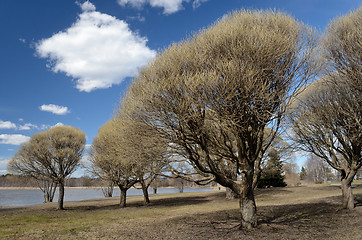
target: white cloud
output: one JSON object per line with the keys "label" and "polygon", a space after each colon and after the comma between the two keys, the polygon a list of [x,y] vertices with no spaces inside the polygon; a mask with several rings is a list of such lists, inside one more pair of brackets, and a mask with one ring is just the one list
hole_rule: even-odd
{"label": "white cloud", "polygon": [[64,126],[64,124],[60,122],[57,123],[50,128],[54,127],[63,126]]}
{"label": "white cloud", "polygon": [[21,143],[27,142],[30,138],[30,137],[19,134],[0,134],[0,144],[18,145],[23,144]]}
{"label": "white cloud", "polygon": [[138,15],[134,16],[128,16],[127,19],[133,21],[131,20],[136,20],[140,22],[145,22],[146,18],[142,16],[138,13]]}
{"label": "white cloud", "polygon": [[7,164],[9,160],[10,159],[3,158],[5,157],[0,157],[0,170],[2,168],[6,168]]}
{"label": "white cloud", "polygon": [[194,0],[192,4],[192,5],[194,9],[199,7],[201,4],[201,3],[209,1],[207,0]]}
{"label": "white cloud", "polygon": [[64,115],[70,113],[70,111],[67,107],[63,106],[56,105],[52,104],[48,104],[48,105],[43,104],[43,105],[38,108],[42,111],[45,111],[50,112],[57,115]]}
{"label": "white cloud", "polygon": [[88,1],[87,1],[82,4],[78,2],[77,4],[81,7],[82,11],[86,12],[89,11],[95,11],[96,9],[96,8],[93,4]]}
{"label": "white cloud", "polygon": [[76,22],[69,28],[55,34],[51,38],[40,40],[36,46],[36,50],[39,56],[43,58],[48,58],[51,65],[51,69],[55,72],[63,72],[67,75],[76,79],[76,88],[82,91],[89,92],[98,89],[111,87],[112,85],[121,83],[127,77],[131,77],[135,75],[140,67],[145,64],[156,55],[156,51],[149,49],[146,45],[147,39],[131,31],[127,23],[112,16],[95,11],[94,5],[89,2],[86,2],[81,5],[83,11],[79,16]]}
{"label": "white cloud", "polygon": [[[117,0],[117,1],[119,5],[125,7],[123,6],[129,5],[132,7],[140,9],[145,5],[148,4],[153,7],[160,7],[164,9],[164,14],[172,14],[179,11],[184,9],[182,4],[184,3],[182,2],[190,2],[190,0]],[[207,0],[195,0],[191,3],[194,9],[198,7],[204,2],[209,1]]]}
{"label": "white cloud", "polygon": [[132,7],[140,9],[149,1],[147,0],[117,0],[118,4],[122,6],[126,6],[124,5],[130,4]]}
{"label": "white cloud", "polygon": [[16,124],[13,123],[9,121],[4,121],[0,120],[0,129],[16,129]]}
{"label": "white cloud", "polygon": [[150,0],[150,3],[152,7],[163,7],[164,9],[164,14],[171,14],[183,9],[182,2],[184,1],[180,0]]}
{"label": "white cloud", "polygon": [[[59,126],[63,126],[64,124],[60,122],[59,122],[54,125],[44,124],[38,125],[30,123],[26,123],[21,125],[18,125],[9,121],[1,121],[0,119],[0,129],[12,129],[17,131],[30,130],[34,129],[39,130],[46,130],[52,127]],[[64,112],[70,112],[67,107],[63,107],[50,104],[51,105],[43,105],[39,108],[43,111],[48,111],[53,112],[56,114],[60,114]],[[23,119],[19,119],[20,123],[21,122],[25,121]],[[51,106],[56,106],[54,107]]]}
{"label": "white cloud", "polygon": [[26,123],[26,124],[18,126],[18,130],[29,130],[33,128],[34,129],[38,129],[39,127],[35,125],[30,123]]}
{"label": "white cloud", "polygon": [[5,157],[0,156],[0,175],[3,175],[7,173],[7,165],[9,161],[9,159]]}

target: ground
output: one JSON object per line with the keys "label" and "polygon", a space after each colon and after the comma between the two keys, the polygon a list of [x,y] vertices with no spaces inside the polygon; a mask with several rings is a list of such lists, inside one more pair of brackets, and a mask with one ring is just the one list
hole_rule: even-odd
{"label": "ground", "polygon": [[76,202],[65,202],[65,211],[55,211],[56,203],[44,204],[21,208],[0,208],[0,239],[194,239],[330,239],[362,239],[361,223],[362,219],[362,187],[358,186],[353,189],[358,207],[351,211],[340,209],[341,191],[338,186],[317,186],[309,186],[263,189],[256,192],[258,227],[252,230],[239,230],[240,215],[238,208],[238,200],[226,200],[223,192],[219,191],[198,193],[166,194],[168,195],[151,196],[151,205],[143,206],[141,197],[133,197],[128,199],[128,207],[124,209],[118,208],[118,198],[106,199],[100,199]]}

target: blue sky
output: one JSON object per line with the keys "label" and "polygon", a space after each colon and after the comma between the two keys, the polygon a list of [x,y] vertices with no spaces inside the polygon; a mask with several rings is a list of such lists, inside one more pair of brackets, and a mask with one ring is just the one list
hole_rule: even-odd
{"label": "blue sky", "polygon": [[[100,126],[110,119],[118,104],[119,100],[139,68],[150,60],[160,51],[172,43],[182,40],[204,27],[208,26],[229,12],[243,8],[250,9],[277,9],[288,13],[303,22],[323,31],[331,19],[345,14],[361,5],[362,1],[358,0],[94,0],[90,1],[60,0],[1,0],[0,5],[0,27],[2,31],[0,39],[0,78],[1,82],[0,93],[0,174],[6,173],[6,163],[18,151],[19,145],[35,133],[60,124],[74,126],[84,131],[87,137],[87,144],[90,145]],[[84,174],[78,170],[78,175]]]}

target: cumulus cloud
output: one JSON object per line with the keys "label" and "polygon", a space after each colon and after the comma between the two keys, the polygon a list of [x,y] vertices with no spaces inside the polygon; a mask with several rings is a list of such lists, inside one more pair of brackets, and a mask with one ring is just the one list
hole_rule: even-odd
{"label": "cumulus cloud", "polygon": [[26,124],[18,126],[18,130],[29,130],[34,129],[38,129],[40,128],[36,125],[30,123],[26,123]]}
{"label": "cumulus cloud", "polygon": [[57,115],[65,115],[71,112],[70,111],[68,108],[69,107],[54,105],[56,104],[47,104],[49,105],[44,104],[38,108],[42,111],[45,111],[50,112]]}
{"label": "cumulus cloud", "polygon": [[[46,130],[53,127],[58,126],[63,126],[64,124],[60,122],[56,123],[55,125],[43,124],[39,125],[30,123],[20,124],[16,124],[9,121],[1,121],[0,119],[0,129],[12,129],[16,131],[33,130],[31,129],[42,130]],[[44,105],[38,108],[42,109],[41,108],[45,111],[49,111],[50,110],[45,110],[43,109],[47,109],[47,107],[53,111],[58,113],[59,114],[63,112],[61,111],[66,111],[70,112],[67,107],[63,107],[54,105],[52,106],[57,106],[52,108],[51,106],[52,104],[48,105]],[[20,123],[21,122],[25,121],[23,119],[19,119]]]}
{"label": "cumulus cloud", "polygon": [[16,129],[16,124],[13,123],[9,121],[4,121],[0,120],[0,129]]}
{"label": "cumulus cloud", "polygon": [[82,4],[78,2],[76,3],[81,7],[82,11],[86,12],[89,11],[95,11],[96,9],[96,8],[93,4],[88,1],[87,1]]}
{"label": "cumulus cloud", "polygon": [[65,126],[64,125],[64,124],[60,122],[57,123],[51,127]]}
{"label": "cumulus cloud", "polygon": [[0,134],[0,144],[18,145],[23,144],[21,143],[27,142],[30,138],[30,137],[19,134]]}
{"label": "cumulus cloud", "polygon": [[[184,9],[182,3],[185,2],[190,2],[190,0],[117,0],[117,1],[120,6],[124,6],[129,5],[132,7],[140,9],[145,5],[148,4],[153,7],[160,7],[164,9],[164,14],[172,14],[179,11]],[[209,1],[207,0],[195,0],[191,3],[194,9],[198,7],[204,2]]]}
{"label": "cumulus cloud", "polygon": [[36,46],[36,52],[40,57],[49,59],[51,69],[55,72],[63,72],[68,76],[73,77],[76,81],[76,88],[82,91],[89,92],[98,89],[111,87],[112,85],[121,83],[127,77],[131,77],[135,75],[140,67],[156,56],[156,51],[152,50],[146,46],[147,39],[131,31],[127,23],[112,16],[98,12],[93,4],[88,1],[80,5],[83,11],[78,17],[77,21],[69,28],[55,34],[50,38],[39,41]]}

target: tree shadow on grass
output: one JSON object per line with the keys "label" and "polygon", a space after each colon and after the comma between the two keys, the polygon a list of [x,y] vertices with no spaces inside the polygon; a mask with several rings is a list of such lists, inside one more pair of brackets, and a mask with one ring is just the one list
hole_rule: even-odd
{"label": "tree shadow on grass", "polygon": [[[147,205],[143,204],[143,200],[139,200],[135,201],[131,198],[127,200],[127,207],[124,209],[135,208],[140,208],[145,207],[143,208],[174,207],[178,207],[188,205],[195,205],[213,201],[217,199],[225,199],[225,193],[217,193],[210,194],[203,196],[197,196],[193,195],[187,196],[188,195],[182,196],[173,197],[165,198],[157,198],[153,200],[151,196],[151,202]],[[105,199],[80,201],[81,205],[72,205],[70,202],[66,204],[65,210],[99,210],[120,209],[119,204],[115,204],[116,201],[119,201],[119,198],[115,198]],[[105,200],[111,203],[109,204],[105,204]],[[102,204],[96,204],[100,202]]]}
{"label": "tree shadow on grass", "polygon": [[[348,210],[338,211],[340,198],[336,197],[322,199],[321,201],[308,203],[258,207],[258,228],[250,230],[239,230],[241,216],[238,209],[220,211],[216,211],[209,213],[192,215],[192,216],[176,218],[167,223],[183,232],[183,239],[285,239],[362,239],[360,228],[360,224],[362,220],[361,207],[357,206],[355,210]],[[161,230],[166,238],[172,236],[166,228]],[[355,198],[359,205],[362,199],[362,194],[356,194]],[[173,238],[177,240],[182,238]]]}

